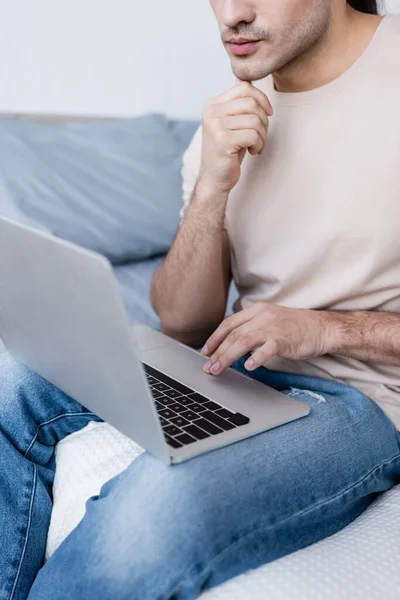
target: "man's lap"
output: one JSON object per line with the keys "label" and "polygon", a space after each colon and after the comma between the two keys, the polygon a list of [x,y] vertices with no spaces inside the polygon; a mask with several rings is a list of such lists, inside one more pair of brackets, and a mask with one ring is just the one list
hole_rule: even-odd
{"label": "man's lap", "polygon": [[[363,511],[377,494],[392,487],[400,478],[399,436],[387,417],[377,405],[354,389],[330,382],[281,374],[260,369],[252,375],[299,398],[311,406],[311,413],[306,417],[178,465],[167,467],[145,452],[130,467],[103,487],[99,496],[88,501],[86,516],[39,574],[30,598],[37,600],[64,598],[67,591],[75,598],[109,597],[151,599],[159,597],[183,600],[196,597],[199,592],[242,572],[295,550],[333,533],[350,522]],[[242,371],[245,357],[234,366]]]}

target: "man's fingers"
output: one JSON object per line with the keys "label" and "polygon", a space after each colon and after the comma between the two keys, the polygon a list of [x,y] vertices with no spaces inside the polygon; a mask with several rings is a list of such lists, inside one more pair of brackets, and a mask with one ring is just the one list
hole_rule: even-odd
{"label": "man's fingers", "polygon": [[233,90],[236,91],[237,97],[253,97],[260,104],[269,117],[273,115],[273,109],[269,99],[264,92],[252,85],[247,82],[242,82],[242,85],[238,84],[234,86]]}
{"label": "man's fingers", "polygon": [[248,82],[238,80],[238,82],[230,89],[210,101],[216,104],[226,102],[235,98],[239,98],[252,97],[260,104],[269,117],[273,115],[273,108],[267,96],[260,90]]}
{"label": "man's fingers", "polygon": [[253,155],[257,154],[262,151],[264,146],[265,142],[260,132],[254,129],[247,129],[243,130],[236,130],[232,131],[232,138],[234,146],[236,146],[236,151],[239,151],[239,149],[247,147],[249,152]]}
{"label": "man's fingers", "polygon": [[278,349],[277,343],[273,340],[269,340],[261,346],[252,352],[251,356],[247,359],[244,365],[247,370],[253,370],[261,366],[266,362],[272,358],[277,355]]}
{"label": "man's fingers", "polygon": [[[247,83],[243,80],[242,80],[236,76],[235,77],[235,81],[236,79],[235,84]],[[252,85],[252,81],[248,81],[250,82],[246,82],[249,83]]]}
{"label": "man's fingers", "polygon": [[214,375],[218,375],[222,373],[236,361],[251,350],[251,355],[246,361],[244,365],[247,370],[251,371],[258,368],[278,354],[278,345],[275,340],[269,340],[263,344],[258,332],[256,331],[248,336],[249,340],[247,345],[243,345],[243,341],[237,341],[231,344],[222,344],[220,349],[218,349],[218,353],[213,362],[210,358],[210,364],[206,363],[203,369],[206,372]]}
{"label": "man's fingers", "polygon": [[215,351],[232,331],[238,327],[239,327],[251,319],[257,311],[252,304],[251,306],[232,315],[224,319],[211,336],[208,338],[201,351],[204,356],[211,356]]}
{"label": "man's fingers", "polygon": [[[221,113],[228,116],[245,115],[254,115],[258,116],[263,123],[265,127],[266,131],[268,131],[269,125],[269,121],[268,117],[266,113],[261,106],[257,103],[255,107],[251,106],[247,98],[239,98],[234,100],[229,103],[228,109],[227,111],[225,107],[221,107]],[[219,112],[217,109],[217,115]]]}
{"label": "man's fingers", "polygon": [[217,349],[215,353],[210,357],[210,361],[204,365],[203,370],[215,374],[219,374],[232,365],[232,363],[250,351],[253,351],[264,343],[263,333],[261,329],[255,327],[254,320],[252,324],[245,324],[232,331]]}

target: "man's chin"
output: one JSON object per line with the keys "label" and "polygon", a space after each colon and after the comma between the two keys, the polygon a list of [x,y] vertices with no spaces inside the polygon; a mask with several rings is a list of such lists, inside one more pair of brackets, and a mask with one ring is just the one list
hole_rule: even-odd
{"label": "man's chin", "polygon": [[269,76],[273,71],[265,69],[265,67],[261,68],[257,68],[255,65],[253,68],[247,67],[249,68],[235,68],[234,64],[232,69],[235,76],[243,81],[251,82],[261,80]]}

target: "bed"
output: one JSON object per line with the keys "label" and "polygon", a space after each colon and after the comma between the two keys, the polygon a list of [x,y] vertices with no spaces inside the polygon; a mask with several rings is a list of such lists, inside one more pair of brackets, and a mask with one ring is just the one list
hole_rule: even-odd
{"label": "bed", "polygon": [[[400,597],[400,571],[397,563],[400,556],[400,484],[374,501],[364,514],[343,530],[327,539],[274,562],[247,573],[203,594],[204,600],[262,600],[311,600],[315,599],[338,600],[343,598],[395,600]],[[54,505],[48,539],[46,554],[47,561],[63,540],[84,515],[86,500],[99,492],[102,485],[129,465],[144,450],[106,423],[91,423],[84,429],[69,436],[59,443],[56,450],[57,467],[54,488]],[[149,293],[152,276],[165,257],[165,252],[151,257],[115,265],[114,272],[132,324],[145,323],[156,328],[160,325],[150,303]],[[237,292],[232,284],[226,314],[231,312]],[[51,117],[50,121],[59,121],[59,117]]]}

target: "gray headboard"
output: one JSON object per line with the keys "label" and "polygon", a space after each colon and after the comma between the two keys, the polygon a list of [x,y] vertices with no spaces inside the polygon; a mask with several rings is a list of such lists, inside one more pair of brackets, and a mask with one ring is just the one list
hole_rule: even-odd
{"label": "gray headboard", "polygon": [[15,120],[31,120],[46,123],[56,123],[80,121],[88,121],[111,120],[117,119],[117,116],[109,116],[77,115],[64,115],[50,114],[26,113],[0,112],[0,119]]}

